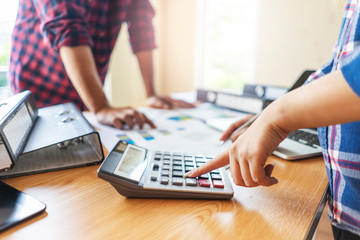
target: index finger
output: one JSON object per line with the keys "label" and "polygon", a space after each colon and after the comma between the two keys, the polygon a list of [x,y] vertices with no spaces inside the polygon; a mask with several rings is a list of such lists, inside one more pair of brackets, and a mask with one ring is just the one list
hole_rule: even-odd
{"label": "index finger", "polygon": [[227,151],[226,151],[209,161],[197,168],[185,174],[184,177],[196,177],[211,171],[218,168],[222,167],[228,164],[229,162],[229,155]]}
{"label": "index finger", "polygon": [[142,129],[144,124],[145,124],[145,118],[142,117],[142,113],[141,113],[137,111],[135,111],[133,116],[136,120],[136,122],[139,126],[141,130]]}
{"label": "index finger", "polygon": [[151,128],[156,128],[156,126],[150,119],[146,117],[147,116],[143,114],[144,120],[145,118],[145,123],[149,124]]}

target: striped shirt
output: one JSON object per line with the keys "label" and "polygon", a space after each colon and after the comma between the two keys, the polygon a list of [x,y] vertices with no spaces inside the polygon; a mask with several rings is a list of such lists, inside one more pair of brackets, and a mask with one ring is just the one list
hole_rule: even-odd
{"label": "striped shirt", "polygon": [[[323,149],[323,153],[327,174],[329,179],[330,193],[328,197],[330,222],[337,227],[354,233],[360,235],[360,121],[351,123],[341,124],[319,128],[319,139]],[[339,37],[334,48],[333,54],[330,61],[312,75],[308,80],[309,82],[333,71],[340,69],[348,84],[357,95],[360,96],[360,16],[360,5],[359,0],[348,0],[346,6]]]}
{"label": "striped shirt", "polygon": [[8,78],[9,84],[15,94],[25,90],[31,90],[36,98],[38,106],[42,107],[67,102],[74,102],[82,111],[85,106],[72,84],[65,70],[59,54],[59,49],[63,46],[72,46],[87,45],[91,47],[100,79],[104,81],[108,67],[110,56],[123,23],[127,23],[131,46],[134,53],[155,48],[154,34],[152,22],[154,12],[149,0],[56,0],[40,0],[34,1],[20,0],[17,17],[12,37],[11,59],[10,60]]}

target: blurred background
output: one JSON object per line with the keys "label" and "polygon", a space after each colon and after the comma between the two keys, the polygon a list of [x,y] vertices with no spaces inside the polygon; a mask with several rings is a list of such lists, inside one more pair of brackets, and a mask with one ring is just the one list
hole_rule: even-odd
{"label": "blurred background", "polygon": [[[289,87],[305,69],[316,69],[328,61],[340,27],[344,5],[334,6],[330,4],[328,0],[305,0],[299,1],[275,0],[151,0],[156,13],[153,21],[156,33],[157,48],[154,56],[156,89],[159,93],[164,94],[193,91],[199,88],[237,92],[241,93],[244,83],[257,83],[285,87]],[[127,27],[123,26],[113,53],[105,86],[106,93],[113,105],[118,106],[143,104],[145,100],[145,93],[136,59],[132,53],[128,40]],[[18,1],[12,1],[0,0],[0,95],[6,95],[8,91],[6,80],[6,74],[10,49],[10,37],[16,15]]]}

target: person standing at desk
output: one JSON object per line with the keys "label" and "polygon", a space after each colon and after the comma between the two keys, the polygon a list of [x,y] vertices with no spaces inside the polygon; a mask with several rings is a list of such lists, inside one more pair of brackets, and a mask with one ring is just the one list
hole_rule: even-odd
{"label": "person standing at desk", "polygon": [[[269,186],[278,183],[277,179],[271,175],[274,166],[265,163],[267,159],[286,136],[291,132],[297,129],[318,127],[319,139],[321,144],[330,187],[330,193],[328,197],[329,217],[335,239],[360,239],[360,86],[360,2],[356,0],[348,0],[339,37],[337,41],[330,61],[309,77],[307,84],[283,96],[268,106],[249,127],[235,141],[227,152],[221,154],[208,163],[186,174],[187,177],[199,176],[207,172],[230,163],[231,172],[235,184],[248,187]],[[235,127],[225,132],[223,137],[228,137]],[[240,120],[236,126],[243,124],[247,120]]]}
{"label": "person standing at desk", "polygon": [[136,54],[146,89],[149,104],[153,107],[162,108],[170,108],[174,106],[185,107],[192,107],[191,104],[164,96],[160,96],[155,93],[153,81],[153,68],[152,51],[155,47],[154,33],[152,22],[154,11],[149,0],[119,0],[115,1],[87,0],[74,1],[44,0],[30,1],[20,0],[16,22],[12,37],[12,45],[9,72],[9,82],[14,93],[18,93],[24,90],[31,90],[35,96],[38,106],[42,107],[67,102],[73,102],[82,110],[87,109],[94,112],[99,122],[119,128],[123,128],[126,124],[131,128],[137,124],[142,128],[146,123],[153,127],[156,127],[145,115],[129,107],[119,108],[110,107],[102,88],[108,68],[110,56],[123,23],[127,23],[133,52]]}

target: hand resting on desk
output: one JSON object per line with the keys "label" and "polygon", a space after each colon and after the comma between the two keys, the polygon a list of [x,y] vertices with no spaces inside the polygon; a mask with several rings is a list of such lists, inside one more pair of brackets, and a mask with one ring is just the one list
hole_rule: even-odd
{"label": "hand resting on desk", "polygon": [[152,128],[156,128],[155,124],[142,113],[137,111],[130,107],[115,108],[109,107],[105,107],[95,113],[97,121],[98,121],[102,124],[108,125],[119,129],[130,128],[134,128],[137,124],[141,130],[146,123]]}
{"label": "hand resting on desk", "polygon": [[184,108],[193,108],[196,106],[192,104],[182,100],[174,99],[170,97],[166,96],[152,96],[147,99],[147,102],[150,107],[162,109]]}

